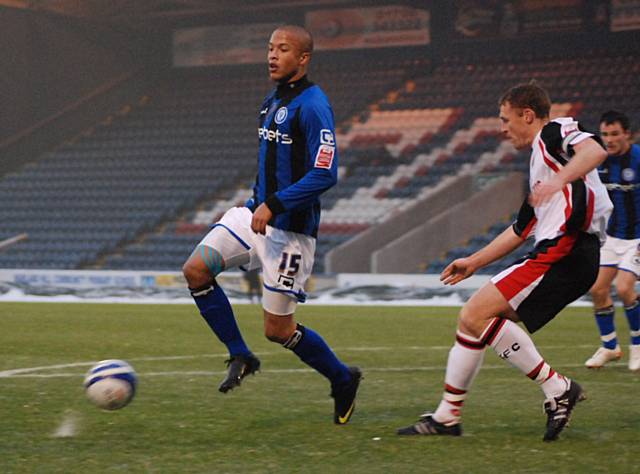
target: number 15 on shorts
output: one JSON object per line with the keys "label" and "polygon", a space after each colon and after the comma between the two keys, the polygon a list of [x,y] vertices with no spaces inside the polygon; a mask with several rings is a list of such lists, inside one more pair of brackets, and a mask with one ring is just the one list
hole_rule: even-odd
{"label": "number 15 on shorts", "polygon": [[285,273],[289,276],[293,276],[297,274],[300,268],[300,261],[303,255],[297,254],[290,254],[286,252],[283,252],[279,268],[279,273]]}

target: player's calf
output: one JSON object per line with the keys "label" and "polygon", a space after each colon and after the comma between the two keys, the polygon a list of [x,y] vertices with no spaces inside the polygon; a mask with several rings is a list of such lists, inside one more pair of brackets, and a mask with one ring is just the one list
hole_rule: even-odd
{"label": "player's calf", "polygon": [[282,345],[296,354],[305,363],[327,378],[331,383],[331,395],[334,399],[334,424],[346,424],[354,413],[356,396],[362,376],[360,369],[356,367],[348,367],[342,363],[318,333],[310,329],[298,324],[295,330]]}

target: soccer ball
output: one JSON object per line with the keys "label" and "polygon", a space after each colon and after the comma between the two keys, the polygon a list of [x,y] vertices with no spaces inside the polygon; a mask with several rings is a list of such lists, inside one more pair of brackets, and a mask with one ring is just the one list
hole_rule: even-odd
{"label": "soccer ball", "polygon": [[99,362],[90,369],[87,373],[84,380],[85,391],[88,398],[97,406],[102,409],[109,410],[116,410],[125,407],[133,398],[135,394],[137,383],[137,376],[131,365],[124,361],[120,360],[105,360]]}

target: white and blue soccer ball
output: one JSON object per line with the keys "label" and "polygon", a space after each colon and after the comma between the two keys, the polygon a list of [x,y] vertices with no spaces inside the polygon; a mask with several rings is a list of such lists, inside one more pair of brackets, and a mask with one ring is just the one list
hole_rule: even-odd
{"label": "white and blue soccer ball", "polygon": [[108,360],[100,361],[89,370],[86,375],[84,381],[85,392],[88,398],[97,406],[102,409],[109,410],[116,410],[124,407],[131,402],[135,395],[138,379],[133,367],[124,360]]}

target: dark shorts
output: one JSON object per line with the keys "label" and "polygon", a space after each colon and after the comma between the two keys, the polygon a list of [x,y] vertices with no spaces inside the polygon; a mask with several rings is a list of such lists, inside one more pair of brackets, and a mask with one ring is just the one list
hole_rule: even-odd
{"label": "dark shorts", "polygon": [[543,241],[538,244],[531,253],[491,279],[491,280],[506,299],[529,331],[533,333],[548,323],[565,307],[586,293],[596,281],[599,268],[600,245],[597,235],[582,233],[562,236],[556,239]]}

